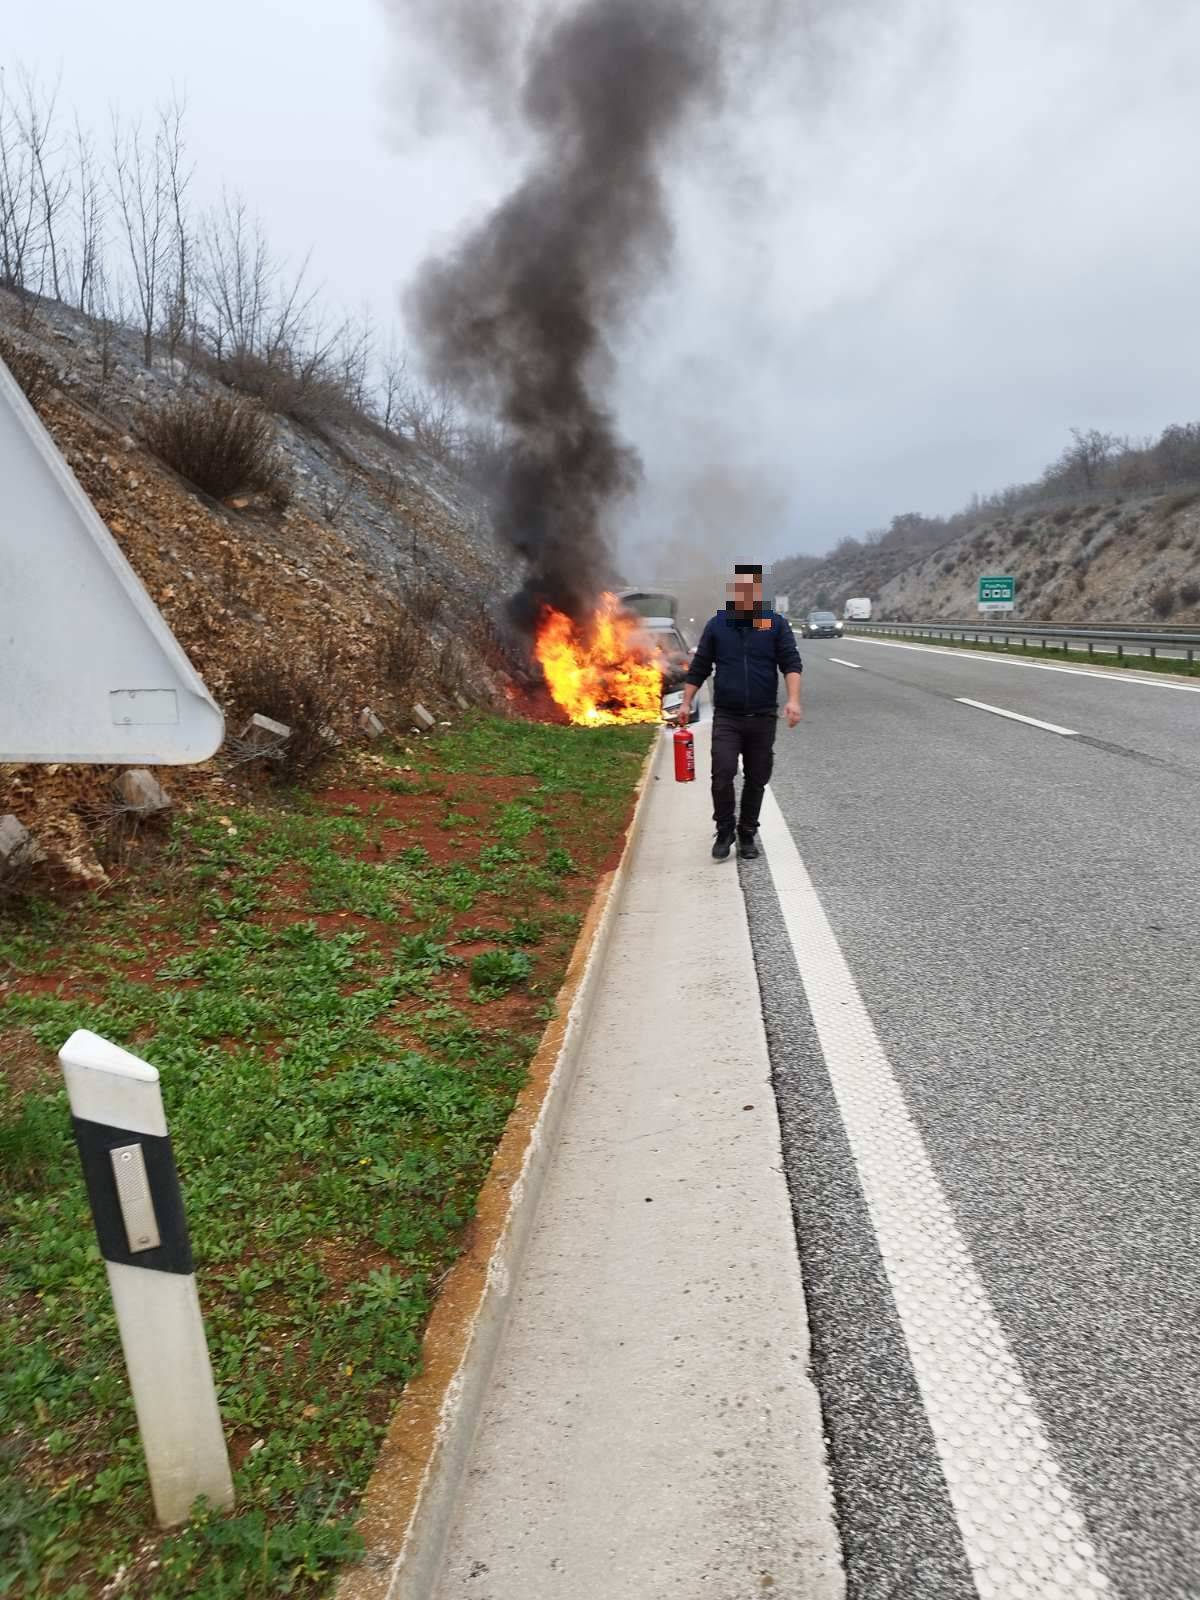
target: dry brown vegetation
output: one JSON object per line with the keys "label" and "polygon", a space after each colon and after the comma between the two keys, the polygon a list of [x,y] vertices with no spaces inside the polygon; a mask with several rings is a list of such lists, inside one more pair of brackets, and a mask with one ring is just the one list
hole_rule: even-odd
{"label": "dry brown vegetation", "polygon": [[276,444],[273,420],[264,409],[245,397],[226,392],[183,392],[140,415],[140,433],[153,453],[185,479],[213,497],[221,500],[242,491],[260,492],[277,511],[285,510],[291,499],[289,482]]}

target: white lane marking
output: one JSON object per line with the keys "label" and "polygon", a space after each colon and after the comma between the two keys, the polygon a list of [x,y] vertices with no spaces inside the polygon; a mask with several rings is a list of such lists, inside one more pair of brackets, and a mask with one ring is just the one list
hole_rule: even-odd
{"label": "white lane marking", "polygon": [[759,826],[781,910],[832,1084],[979,1595],[982,1600],[1096,1600],[1112,1592],[1075,1503],[1058,1467],[1024,1381],[841,949],[776,801],[768,789]]}
{"label": "white lane marking", "polygon": [[994,651],[969,651],[860,636],[855,636],[855,644],[916,651],[944,658],[968,659],[1020,668],[1054,672],[1117,683],[1200,694],[1200,686],[1156,680],[1133,669],[1121,672],[1113,672],[1080,667],[1022,660]]}
{"label": "white lane marking", "polygon": [[989,704],[964,697],[957,697],[955,702],[1005,718],[1023,723],[1066,737],[1078,737],[1077,731]]}
{"label": "white lane marking", "polygon": [[845,660],[841,658],[831,657],[830,661],[844,666],[853,670],[862,670],[858,664]]}

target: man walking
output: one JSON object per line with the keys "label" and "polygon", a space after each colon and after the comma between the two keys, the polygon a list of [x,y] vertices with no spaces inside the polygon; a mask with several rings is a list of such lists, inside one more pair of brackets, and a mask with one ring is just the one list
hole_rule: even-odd
{"label": "man walking", "polygon": [[[714,719],[712,738],[712,790],[716,836],[711,855],[717,860],[728,859],[736,836],[739,857],[753,860],[759,853],[755,837],[765,788],[771,776],[778,716],[778,673],[784,674],[787,690],[784,714],[789,729],[801,721],[801,659],[789,622],[763,604],[762,566],[738,564],[728,606],[707,622],[686,677],[678,721],[687,727],[696,693],[715,668]],[[740,756],[744,774],[740,813],[736,814],[734,782]]]}

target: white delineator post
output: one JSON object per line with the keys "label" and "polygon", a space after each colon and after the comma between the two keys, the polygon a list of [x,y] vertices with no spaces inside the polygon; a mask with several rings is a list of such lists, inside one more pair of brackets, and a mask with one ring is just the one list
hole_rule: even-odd
{"label": "white delineator post", "polygon": [[95,1225],[110,1284],[158,1521],[166,1528],[186,1521],[198,1496],[217,1509],[233,1506],[234,1492],[203,1325],[181,1195],[165,1119],[157,1069],[90,1031],[78,1030],[59,1052]]}

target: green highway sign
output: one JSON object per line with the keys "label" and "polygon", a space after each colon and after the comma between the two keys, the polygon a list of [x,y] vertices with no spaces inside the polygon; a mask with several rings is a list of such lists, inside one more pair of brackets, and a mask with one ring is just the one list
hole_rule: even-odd
{"label": "green highway sign", "polygon": [[979,580],[978,593],[978,608],[981,613],[998,612],[1012,612],[1015,607],[1016,579],[1012,576],[981,576]]}

